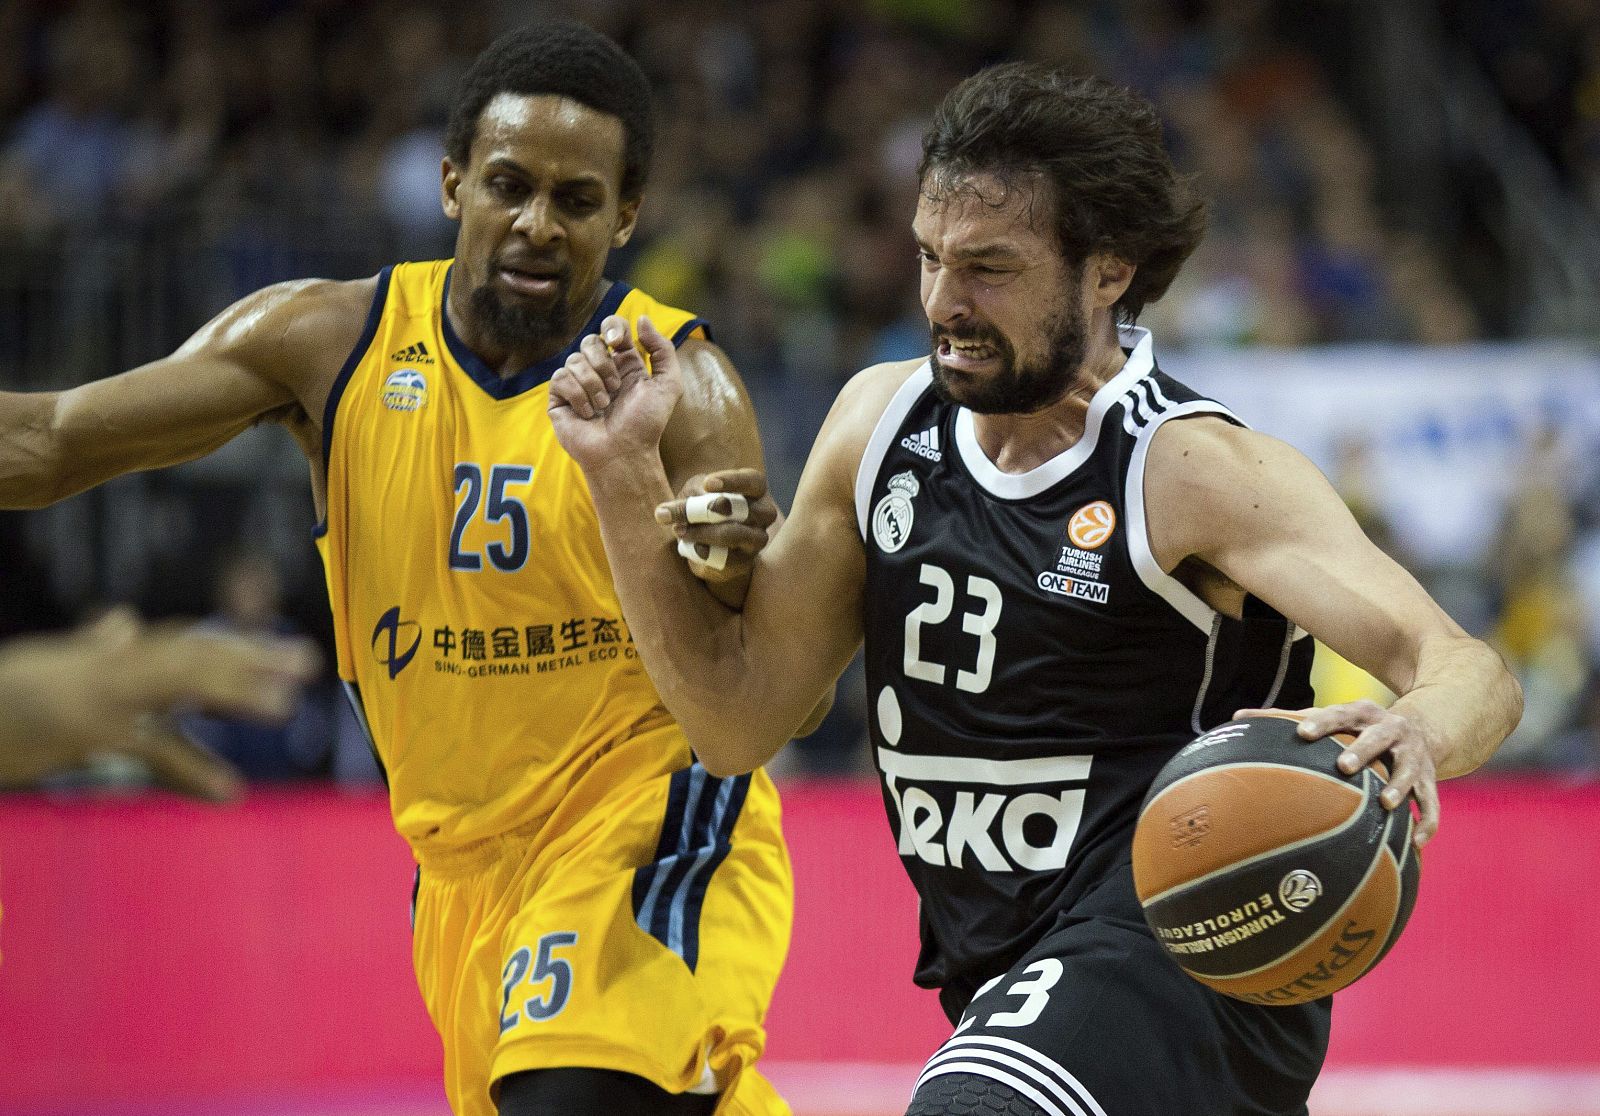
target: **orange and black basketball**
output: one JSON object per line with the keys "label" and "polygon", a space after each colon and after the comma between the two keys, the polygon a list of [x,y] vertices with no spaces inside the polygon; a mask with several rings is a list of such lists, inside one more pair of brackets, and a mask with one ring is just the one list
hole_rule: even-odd
{"label": "orange and black basketball", "polygon": [[1146,796],[1133,841],[1133,876],[1146,919],[1169,954],[1189,974],[1219,992],[1254,1004],[1289,1005],[1320,998],[1346,986],[1371,969],[1397,939],[1414,905],[1419,879],[1419,858],[1411,842],[1414,821],[1409,807],[1386,810],[1378,800],[1387,773],[1377,763],[1352,776],[1337,770],[1345,734],[1307,742],[1297,737],[1295,717],[1269,716],[1228,722],[1196,738],[1164,767]]}

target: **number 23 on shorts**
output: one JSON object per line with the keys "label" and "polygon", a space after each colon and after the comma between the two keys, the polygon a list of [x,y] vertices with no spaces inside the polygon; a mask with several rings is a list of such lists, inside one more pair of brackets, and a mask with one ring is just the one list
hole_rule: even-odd
{"label": "number 23 on shorts", "polygon": [[578,934],[569,930],[543,934],[534,950],[525,946],[515,951],[508,959],[502,974],[503,992],[500,1028],[502,1034],[517,1026],[525,1016],[531,1022],[545,1021],[559,1015],[566,1005],[572,988],[572,963],[557,953],[577,944]]}
{"label": "number 23 on shorts", "polygon": [[[1013,982],[1003,994],[1007,997],[1025,997],[1021,1005],[1014,1010],[993,1013],[983,1022],[986,1027],[1024,1027],[1036,1022],[1048,1003],[1049,993],[1061,979],[1065,968],[1059,959],[1046,957],[1032,963],[1025,971],[1023,978]],[[979,1021],[977,1015],[967,1014],[954,1033],[961,1034]],[[974,995],[974,1002],[1007,977],[1003,975],[989,981]]]}

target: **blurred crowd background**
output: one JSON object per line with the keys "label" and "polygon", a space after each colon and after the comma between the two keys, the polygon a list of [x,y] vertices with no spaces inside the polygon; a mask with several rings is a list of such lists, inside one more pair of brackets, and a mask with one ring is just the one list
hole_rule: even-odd
{"label": "blurred crowd background", "polygon": [[[0,6],[0,389],[57,389],[160,357],[225,304],[271,281],[307,276],[358,278],[393,260],[449,255],[454,235],[437,202],[441,135],[456,80],[475,53],[506,27],[545,15],[576,16],[615,36],[641,61],[659,93],[661,135],[638,237],[613,259],[611,273],[705,316],[749,383],[763,423],[775,490],[786,498],[836,388],[860,366],[926,351],[909,226],[920,138],[933,107],[953,83],[983,64],[1009,58],[1045,59],[1132,85],[1158,104],[1176,157],[1213,202],[1211,233],[1169,295],[1142,317],[1180,377],[1184,354],[1332,353],[1329,376],[1363,353],[1458,353],[1460,383],[1507,365],[1536,370],[1552,352],[1600,389],[1600,10],[1593,0],[1443,0],[1433,3],[1136,0],[1071,3],[988,0],[682,0],[442,5],[348,0],[12,0]],[[0,635],[75,623],[113,602],[242,629],[330,633],[303,462],[287,438],[259,430],[200,463],[121,480],[42,512],[0,513]],[[1320,460],[1369,530],[1474,632],[1497,643],[1524,680],[1529,716],[1498,764],[1593,776],[1600,764],[1600,449],[1556,394],[1497,494],[1484,545],[1456,554],[1413,545],[1360,430],[1361,396],[1333,390],[1313,405],[1340,411],[1346,432]],[[341,710],[331,678],[284,731],[197,721],[192,728],[260,780],[377,778],[358,731]],[[842,771],[865,767],[859,683],[847,677],[835,716],[785,760],[792,771]],[[1324,701],[1365,693],[1370,684],[1328,656],[1321,667]]]}

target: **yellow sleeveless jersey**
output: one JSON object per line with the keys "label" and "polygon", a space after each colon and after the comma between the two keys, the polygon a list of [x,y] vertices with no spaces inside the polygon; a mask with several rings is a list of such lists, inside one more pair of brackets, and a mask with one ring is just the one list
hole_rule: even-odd
{"label": "yellow sleeveless jersey", "polygon": [[[659,701],[623,621],[585,478],[557,441],[547,414],[548,379],[565,361],[566,351],[503,381],[458,339],[444,314],[451,261],[400,264],[383,272],[364,334],[334,383],[323,419],[328,515],[318,534],[334,618],[339,673],[352,694],[388,780],[395,825],[418,851],[455,847],[537,823],[575,795],[588,804],[691,763],[690,750]],[[705,322],[615,282],[573,345],[613,312],[635,324],[645,314],[674,342],[706,334]],[[646,754],[595,762],[639,738],[650,741]]]}

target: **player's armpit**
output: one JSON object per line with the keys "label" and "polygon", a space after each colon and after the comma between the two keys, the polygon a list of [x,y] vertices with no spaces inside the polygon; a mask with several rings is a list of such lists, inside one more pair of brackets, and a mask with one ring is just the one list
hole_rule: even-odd
{"label": "player's armpit", "polygon": [[1401,693],[1412,685],[1418,646],[1426,636],[1465,634],[1425,593],[1412,577],[1366,538],[1337,493],[1311,462],[1286,443],[1214,418],[1197,418],[1166,423],[1156,435],[1147,460],[1145,493],[1152,553],[1165,571],[1192,557],[1209,565]]}
{"label": "player's armpit", "polygon": [[1521,710],[1520,690],[1495,651],[1468,635],[1432,600],[1414,578],[1367,539],[1336,492],[1312,463],[1286,443],[1212,418],[1169,422],[1157,433],[1146,464],[1145,493],[1152,552],[1163,569],[1170,570],[1190,555],[1204,561],[1401,695],[1391,708],[1410,719],[1432,753],[1441,777],[1462,774],[1483,762],[1515,726]]}

